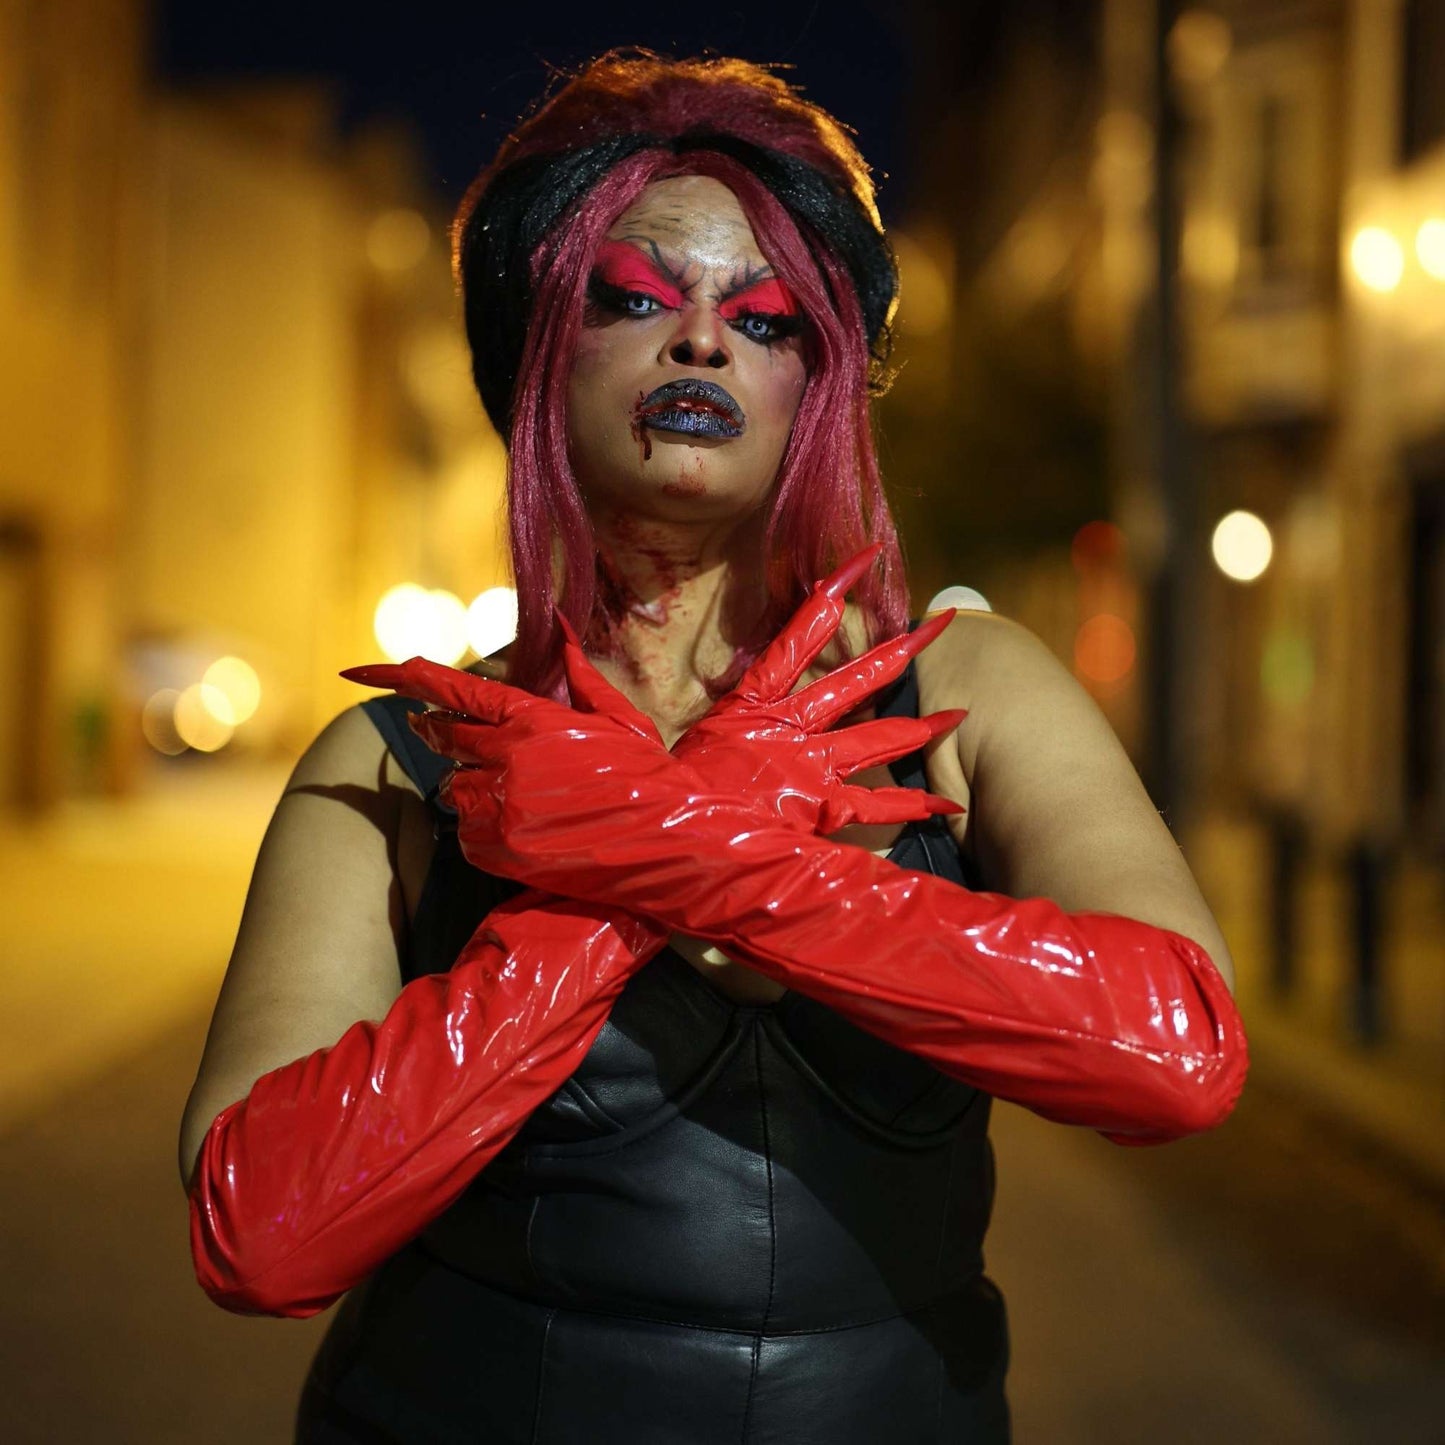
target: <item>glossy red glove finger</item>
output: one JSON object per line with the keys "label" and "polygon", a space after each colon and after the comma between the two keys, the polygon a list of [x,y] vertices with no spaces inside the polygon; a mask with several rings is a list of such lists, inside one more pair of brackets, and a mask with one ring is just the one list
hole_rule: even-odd
{"label": "glossy red glove finger", "polygon": [[641,738],[663,747],[663,740],[651,718],[641,711],[619,690],[606,680],[586,658],[574,629],[559,610],[555,615],[564,639],[562,658],[564,671],[573,707],[580,712],[603,715],[628,727]]}
{"label": "glossy red glove finger", "polygon": [[867,571],[882,552],[881,542],[870,545],[813,588],[811,594],[778,635],[751,666],[729,696],[741,702],[778,699],[788,694],[834,636],[845,614],[845,594]]}
{"label": "glossy red glove finger", "polygon": [[[816,589],[733,690],[674,744],[673,755],[688,762],[711,786],[774,805],[778,818],[792,826],[832,833],[849,822],[889,823],[963,811],[949,800],[915,789],[870,789],[849,785],[843,780],[863,768],[905,756],[957,725],[966,714],[962,709],[925,718],[885,718],[815,737],[901,674],[915,656],[936,638],[955,614],[950,611],[846,664],[792,697],[791,688],[832,639],[843,619],[845,591],[879,555],[877,545],[866,549]],[[589,707],[612,714],[629,705],[589,663],[573,630],[559,617],[564,636],[564,663],[573,699],[587,699]],[[467,761],[494,762],[484,738],[474,735],[466,739]]]}
{"label": "glossy red glove finger", "polygon": [[221,1111],[205,1137],[189,1190],[191,1247],[198,1280],[215,1301],[236,1312],[306,1317],[326,1307],[447,1209],[539,1104],[576,1071],[628,977],[663,946],[667,934],[617,911],[523,895],[489,914],[450,973],[419,977],[402,990],[380,1023],[358,1022],[334,1045],[262,1076],[244,1099]]}
{"label": "glossy red glove finger", "polygon": [[882,718],[825,731],[879,688],[892,681],[949,624],[951,611],[909,634],[884,643],[795,694],[786,695],[791,667],[768,679],[762,668],[688,731],[673,749],[712,781],[723,781],[744,796],[776,797],[782,821],[827,834],[851,822],[876,823],[913,820],[934,814],[963,812],[954,802],[919,789],[873,789],[847,784],[844,780],[868,767],[895,760],[956,729],[967,710],[948,710],[923,718]]}
{"label": "glossy red glove finger", "polygon": [[341,670],[340,676],[365,686],[387,689],[442,709],[499,722],[534,708],[557,707],[554,703],[498,681],[418,657],[414,657],[402,663],[369,664]]}

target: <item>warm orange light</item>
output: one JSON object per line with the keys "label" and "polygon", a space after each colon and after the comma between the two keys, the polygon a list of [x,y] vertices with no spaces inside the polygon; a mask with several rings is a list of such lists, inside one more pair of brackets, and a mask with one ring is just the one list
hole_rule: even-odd
{"label": "warm orange light", "polygon": [[235,727],[222,715],[229,711],[229,703],[219,689],[203,683],[195,683],[183,690],[175,701],[174,718],[176,732],[189,747],[201,752],[215,752],[231,740]]}
{"label": "warm orange light", "polygon": [[207,668],[201,680],[204,684],[224,695],[230,711],[222,717],[234,725],[244,724],[256,711],[262,697],[259,676],[249,664],[239,657],[228,655],[218,659]]}
{"label": "warm orange light", "polygon": [[1253,582],[1267,570],[1272,559],[1273,539],[1268,525],[1254,513],[1244,510],[1236,510],[1223,517],[1214,529],[1211,540],[1211,550],[1215,563],[1224,574],[1233,580],[1244,583]]}
{"label": "warm orange light", "polygon": [[1232,37],[1229,25],[1222,17],[1203,9],[1189,9],[1180,14],[1170,31],[1167,42],[1169,60],[1179,78],[1187,83],[1199,85],[1206,84],[1216,76],[1228,58],[1232,45]]}
{"label": "warm orange light", "polygon": [[1118,526],[1108,521],[1098,520],[1086,524],[1077,531],[1071,543],[1071,558],[1075,569],[1081,573],[1116,563],[1122,558],[1125,547],[1124,534]]}
{"label": "warm orange light", "polygon": [[157,751],[169,756],[175,756],[187,751],[188,745],[176,730],[175,711],[180,692],[174,688],[164,688],[153,694],[145,703],[141,715],[141,730],[148,744]]}
{"label": "warm orange light", "polygon": [[1445,219],[1431,218],[1423,222],[1417,230],[1415,244],[1416,254],[1423,269],[1432,277],[1438,280],[1445,280]]}
{"label": "warm orange light", "polygon": [[474,599],[467,610],[467,635],[472,650],[479,657],[488,657],[512,641],[517,633],[518,607],[516,590],[506,586],[498,586],[484,590]]}
{"label": "warm orange light", "polygon": [[1081,677],[1094,684],[1106,686],[1120,682],[1129,675],[1135,665],[1137,648],[1133,631],[1124,619],[1109,613],[1099,613],[1086,620],[1079,628],[1075,638],[1074,651],[1075,670]]}
{"label": "warm orange light", "polygon": [[381,271],[396,274],[410,270],[423,258],[429,245],[430,231],[425,219],[416,210],[397,208],[382,213],[373,220],[368,228],[365,241],[368,258]]}
{"label": "warm orange light", "polygon": [[952,307],[950,280],[943,267],[923,244],[897,229],[890,232],[890,240],[898,263],[901,329],[908,335],[925,336],[937,334],[947,326]]}
{"label": "warm orange light", "polygon": [[1350,261],[1356,276],[1368,289],[1382,294],[1394,291],[1400,284],[1404,270],[1404,252],[1398,240],[1387,230],[1378,226],[1366,226],[1356,233],[1350,245]]}

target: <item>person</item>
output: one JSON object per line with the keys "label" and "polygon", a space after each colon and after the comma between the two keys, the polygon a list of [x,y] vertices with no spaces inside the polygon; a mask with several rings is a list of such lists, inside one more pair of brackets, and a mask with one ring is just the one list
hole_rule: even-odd
{"label": "person", "polygon": [[266,835],[180,1138],[197,1278],[225,1308],[300,1318],[345,1298],[314,1360],[298,1413],[298,1441],[996,1442],[1008,1439],[1006,1320],[981,1251],[993,1197],[990,1098],[1003,1097],[1126,1144],[1156,1143],[1219,1123],[1235,1104],[1247,1065],[1227,948],[1179,852],[1098,708],[1027,629],[990,613],[940,614],[909,624],[904,567],[872,450],[868,397],[883,379],[897,279],[863,163],[841,126],[770,72],[738,60],[678,61],[615,51],[585,67],[521,124],[463,201],[453,245],[479,396],[509,447],[509,531],[519,599],[518,636],[502,656],[463,672],[416,660],[347,674],[384,691],[331,722],[299,762]]}

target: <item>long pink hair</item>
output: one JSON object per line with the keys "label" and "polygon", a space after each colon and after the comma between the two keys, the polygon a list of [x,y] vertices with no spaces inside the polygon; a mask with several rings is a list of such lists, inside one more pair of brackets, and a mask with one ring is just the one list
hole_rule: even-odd
{"label": "long pink hair", "polygon": [[[744,641],[725,676],[712,680],[714,691],[727,688],[804,598],[812,584],[874,540],[885,545],[877,566],[862,579],[853,593],[866,618],[870,642],[899,634],[907,623],[907,591],[897,534],[882,488],[872,435],[868,396],[869,354],[860,310],[848,273],[824,245],[809,245],[783,206],[747,168],[727,156],[699,150],[680,157],[660,149],[641,151],[619,163],[593,189],[574,221],[545,242],[532,259],[534,299],[514,394],[508,485],[510,541],[519,601],[519,625],[508,671],[517,686],[561,696],[562,688],[553,610],[557,603],[580,636],[596,632],[598,598],[596,542],[567,451],[566,385],[578,344],[592,260],[610,227],[651,181],[682,174],[711,175],[736,194],[766,258],[790,288],[810,322],[810,372],[772,494],[765,534],[768,603],[756,635]],[[561,597],[554,588],[554,548],[560,550]]]}

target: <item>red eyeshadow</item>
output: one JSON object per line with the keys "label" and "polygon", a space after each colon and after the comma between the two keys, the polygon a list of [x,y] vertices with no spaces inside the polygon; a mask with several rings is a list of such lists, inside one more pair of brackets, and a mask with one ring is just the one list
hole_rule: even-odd
{"label": "red eyeshadow", "polygon": [[731,321],[744,314],[757,313],[776,315],[796,315],[798,310],[795,299],[785,284],[776,278],[770,278],[759,282],[743,291],[730,296],[719,308],[719,313],[724,320]]}
{"label": "red eyeshadow", "polygon": [[635,246],[623,241],[606,241],[599,249],[594,269],[596,277],[606,285],[621,290],[641,292],[655,298],[669,308],[682,308],[685,298],[672,281],[660,272],[654,262]]}

